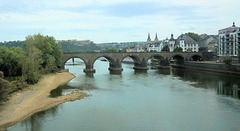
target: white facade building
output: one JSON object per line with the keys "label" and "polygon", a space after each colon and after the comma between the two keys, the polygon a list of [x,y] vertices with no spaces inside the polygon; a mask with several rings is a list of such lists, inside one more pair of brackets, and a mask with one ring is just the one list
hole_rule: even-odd
{"label": "white facade building", "polygon": [[240,44],[240,27],[236,27],[234,22],[232,23],[234,24],[230,27],[223,29],[222,29],[218,31],[219,37],[219,51],[218,56],[231,56],[236,57],[238,55],[238,51]]}
{"label": "white facade building", "polygon": [[189,36],[190,35],[185,34],[185,35],[178,36],[180,37],[179,40],[179,45],[183,50],[183,52],[198,52],[198,43]]}

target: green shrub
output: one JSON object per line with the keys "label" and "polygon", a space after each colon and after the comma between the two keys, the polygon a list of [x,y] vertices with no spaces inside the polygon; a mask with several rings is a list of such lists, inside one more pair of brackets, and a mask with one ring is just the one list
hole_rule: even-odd
{"label": "green shrub", "polygon": [[232,61],[231,57],[227,56],[226,56],[224,57],[223,58],[223,63],[227,64],[225,65],[230,65]]}

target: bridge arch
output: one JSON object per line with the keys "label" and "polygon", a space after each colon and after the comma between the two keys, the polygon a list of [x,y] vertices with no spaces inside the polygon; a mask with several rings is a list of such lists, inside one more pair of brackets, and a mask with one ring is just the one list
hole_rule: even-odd
{"label": "bridge arch", "polygon": [[180,54],[176,54],[172,56],[171,56],[169,60],[169,63],[172,64],[183,65],[184,63],[184,57]]}
{"label": "bridge arch", "polygon": [[62,67],[63,69],[67,61],[73,58],[77,58],[81,59],[84,63],[84,64],[86,68],[86,60],[85,60],[82,58],[78,56],[70,56],[72,57],[68,57],[63,60],[62,61]]}
{"label": "bridge arch", "polygon": [[147,60],[148,60],[152,58],[159,59],[160,60],[164,60],[164,57],[162,55],[156,54],[154,54],[147,58]]}
{"label": "bridge arch", "polygon": [[147,60],[146,62],[145,58],[139,59],[141,58],[137,55],[130,54],[123,56],[121,60],[121,64],[123,60],[128,57],[132,58],[134,62],[134,66],[133,69],[135,69],[139,70],[140,68],[140,70],[144,69],[148,69],[147,66]]}
{"label": "bridge arch", "polygon": [[[156,54],[154,54],[152,55],[146,59],[147,63],[150,64],[150,62],[153,67],[165,66],[167,64],[166,61],[162,55]],[[150,61],[151,59],[151,63]]]}
{"label": "bridge arch", "polygon": [[126,55],[121,58],[121,64],[123,60],[128,57],[132,58],[134,62],[134,64],[137,63],[141,63],[141,62],[140,58],[136,55],[128,54],[130,55]]}
{"label": "bridge arch", "polygon": [[191,58],[188,58],[192,61],[202,61],[203,59],[200,55],[196,54],[193,55],[189,57]]}
{"label": "bridge arch", "polygon": [[105,55],[101,55],[97,57],[93,60],[92,67],[93,68],[94,68],[94,64],[96,61],[98,59],[102,57],[108,60],[109,64],[109,68],[107,69],[112,70],[122,70],[121,65],[121,64],[118,59],[116,60],[115,61],[116,57],[115,59],[110,56]]}
{"label": "bridge arch", "polygon": [[111,63],[114,63],[114,59],[112,57],[104,55],[96,57],[93,61],[93,66],[97,59],[98,59],[102,57],[108,60],[110,64]]}

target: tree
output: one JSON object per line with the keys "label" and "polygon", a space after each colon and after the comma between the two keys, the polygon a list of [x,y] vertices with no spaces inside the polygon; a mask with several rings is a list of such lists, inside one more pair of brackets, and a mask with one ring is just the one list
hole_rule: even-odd
{"label": "tree", "polygon": [[174,52],[182,52],[184,50],[180,47],[176,47],[173,51]]}
{"label": "tree", "polygon": [[232,60],[231,57],[227,56],[226,56],[224,57],[223,58],[223,63],[225,63],[227,65],[231,65]]}
{"label": "tree", "polygon": [[169,52],[170,50],[168,46],[169,45],[165,45],[162,49],[161,51],[164,51]]}
{"label": "tree", "polygon": [[10,78],[10,82],[12,80],[12,76],[16,76],[21,74],[21,63],[18,61],[22,58],[20,57],[24,54],[24,50],[23,52],[22,48],[18,47],[11,47],[9,50],[7,47],[3,46],[1,47],[0,48],[0,70],[4,72],[6,76],[8,76]]}
{"label": "tree", "polygon": [[208,47],[200,47],[199,50],[199,52],[208,52]]}
{"label": "tree", "polygon": [[197,42],[199,42],[200,38],[198,34],[191,32],[187,32],[189,33],[184,33],[188,35]]}
{"label": "tree", "polygon": [[150,52],[158,52],[155,50],[150,50]]}
{"label": "tree", "polygon": [[[32,48],[32,49],[36,50],[36,49],[38,50],[42,53],[39,53],[39,55],[41,54],[42,61],[41,65],[43,69],[47,68],[49,69],[43,70],[43,73],[49,73],[48,71],[52,72],[54,70],[61,67],[61,59],[62,55],[61,46],[54,41],[56,41],[54,37],[44,36],[40,34],[36,34],[31,36],[27,36],[25,41],[24,42],[25,47],[28,46],[33,46],[34,48]],[[48,67],[51,66],[53,67]],[[49,70],[50,69],[52,70]]]}
{"label": "tree", "polygon": [[33,84],[37,82],[38,82],[38,81],[41,76],[42,70],[43,66],[42,68],[43,59],[41,58],[42,54],[42,52],[31,44],[32,43],[26,43],[26,53],[27,53],[24,61],[23,62],[23,74],[26,76],[22,76],[26,79],[27,83]]}

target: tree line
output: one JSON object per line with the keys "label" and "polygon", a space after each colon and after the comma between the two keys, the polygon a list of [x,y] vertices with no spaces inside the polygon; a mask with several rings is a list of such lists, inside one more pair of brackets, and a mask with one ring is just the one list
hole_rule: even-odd
{"label": "tree line", "polygon": [[[4,77],[12,83],[16,82],[16,83],[9,88],[19,88],[19,89],[23,88],[28,84],[33,84],[37,83],[41,76],[44,74],[56,72],[61,66],[61,61],[62,53],[60,45],[56,43],[56,41],[54,37],[48,36],[44,36],[41,34],[34,34],[36,35],[31,35],[27,36],[25,40],[23,42],[23,48],[17,47],[13,47],[9,48],[5,46],[1,46],[0,49],[0,70],[4,75],[3,77],[3,74],[1,79]],[[1,83],[4,80],[0,80],[0,96],[0,100],[3,100],[2,96],[6,96],[4,94],[8,93],[12,91],[11,89],[5,90],[8,88],[9,84],[8,83],[7,85],[5,80],[4,82],[5,84]]]}

